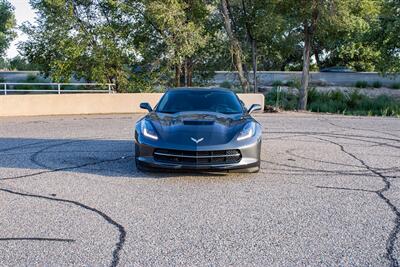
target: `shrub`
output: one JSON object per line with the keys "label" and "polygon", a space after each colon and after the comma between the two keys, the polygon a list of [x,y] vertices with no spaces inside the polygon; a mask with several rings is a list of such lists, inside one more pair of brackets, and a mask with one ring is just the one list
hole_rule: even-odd
{"label": "shrub", "polygon": [[391,86],[392,89],[400,89],[400,83],[393,83]]}
{"label": "shrub", "polygon": [[284,85],[284,83],[280,80],[276,80],[272,82],[272,86],[275,87]]}
{"label": "shrub", "polygon": [[[372,98],[362,94],[357,90],[348,93],[337,90],[338,91],[322,92],[318,92],[315,88],[311,88],[308,93],[308,109],[313,112],[321,112],[336,113],[346,115],[369,116],[393,116],[400,117],[400,101],[389,97],[389,96],[384,95],[374,98]],[[284,91],[279,94],[279,101],[277,101],[278,92],[276,88],[267,94],[266,104],[273,106],[277,105],[284,110],[293,110],[297,108],[298,95],[290,93]]]}
{"label": "shrub", "polygon": [[266,105],[273,106],[277,106],[285,110],[293,110],[297,109],[298,97],[297,95],[286,91],[279,91],[275,86],[266,96]]}
{"label": "shrub", "polygon": [[222,82],[219,86],[223,88],[231,89],[232,88],[232,84],[228,81],[223,81],[225,82]]}
{"label": "shrub", "polygon": [[374,88],[381,88],[382,87],[382,83],[379,81],[374,81],[372,85]]}
{"label": "shrub", "polygon": [[37,76],[32,74],[29,74],[26,79],[25,82],[29,83],[33,83],[37,82]]}
{"label": "shrub", "polygon": [[301,85],[301,81],[299,79],[295,79],[293,80],[289,80],[286,84],[288,87],[300,89]]}
{"label": "shrub", "polygon": [[366,81],[357,81],[355,85],[355,87],[360,88],[367,88],[368,86],[368,82]]}

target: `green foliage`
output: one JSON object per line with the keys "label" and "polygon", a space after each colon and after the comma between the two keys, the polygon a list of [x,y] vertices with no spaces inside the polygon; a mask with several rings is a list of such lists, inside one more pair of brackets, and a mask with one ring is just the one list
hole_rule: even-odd
{"label": "green foliage", "polygon": [[374,81],[372,84],[373,88],[381,88],[382,87],[382,83],[379,81]]}
{"label": "green foliage", "polygon": [[285,85],[292,88],[297,88],[298,90],[301,86],[301,81],[298,79],[295,79],[287,81]]}
{"label": "green foliage", "polygon": [[24,58],[20,56],[16,56],[9,61],[9,67],[7,67],[11,70],[26,71],[34,71],[39,69],[39,66],[35,64],[29,63],[26,58]]}
{"label": "green foliage", "polygon": [[379,50],[381,54],[380,60],[378,66],[380,71],[387,73],[400,73],[400,34],[399,36],[400,28],[400,1],[396,0],[386,0],[384,2],[379,21],[375,30],[376,31],[371,32],[371,40]]}
{"label": "green foliage", "polygon": [[[199,1],[193,1],[190,6],[189,4],[179,0],[148,0],[147,10],[148,19],[150,19],[165,42],[166,48],[167,48],[166,53],[170,55],[170,63],[174,65],[181,65],[184,59],[191,56],[201,48],[205,47],[208,37],[206,34],[202,20],[197,21],[194,14],[194,19],[189,17],[189,15],[186,11],[194,5],[203,8]],[[194,8],[194,12],[198,12],[200,10]],[[202,13],[201,16],[205,16]],[[206,12],[205,10],[201,12]]]}
{"label": "green foliage", "polygon": [[368,82],[366,81],[358,81],[355,83],[355,87],[358,88],[367,88],[368,86]]}
{"label": "green foliage", "polygon": [[[236,70],[227,36],[219,9],[221,1],[183,0],[160,0],[118,1],[102,0],[96,1],[30,0],[38,16],[36,24],[25,24],[22,28],[29,38],[20,47],[24,57],[10,62],[13,69],[27,70],[37,68],[55,81],[69,81],[71,77],[97,82],[116,83],[119,92],[151,91],[155,88],[164,88],[177,83],[203,85],[213,76],[215,70]],[[400,27],[399,1],[379,0],[312,0],[308,1],[288,0],[229,0],[229,9],[233,31],[239,41],[243,56],[243,67],[245,71],[251,69],[253,51],[251,40],[255,41],[258,70],[302,70],[305,27],[313,28],[310,56],[316,59],[310,70],[333,66],[346,66],[358,71],[375,71],[392,72],[399,71]],[[12,37],[13,17],[8,16],[8,40]],[[7,17],[3,14],[0,18],[0,53],[2,36],[1,22]],[[0,6],[8,6],[7,10],[11,10],[6,0],[0,0]],[[301,83],[289,82],[290,87],[299,88]],[[312,27],[314,13],[317,13],[316,27]],[[26,64],[24,58],[36,65]],[[273,86],[281,86],[277,80]]]}
{"label": "green foliage", "polygon": [[225,88],[230,89],[234,86],[230,83],[232,82],[226,81],[222,82],[219,86],[222,88]]}
{"label": "green foliage", "polygon": [[[339,114],[350,115],[375,116],[391,116],[400,117],[400,101],[384,95],[374,98],[361,94],[356,90],[349,93],[345,93],[341,91],[318,92],[317,90],[313,88],[309,90],[308,96],[309,110],[313,112],[335,113]],[[266,95],[266,104],[268,105],[275,106],[277,98],[279,99],[279,107],[285,110],[295,110],[298,96],[296,94],[285,92],[280,93],[279,98],[277,90],[274,89]]]}
{"label": "green foliage", "polygon": [[14,28],[16,23],[15,20],[14,13],[14,9],[10,3],[6,0],[0,0],[0,58],[2,57],[9,46],[11,42],[16,36],[16,35],[13,29]]}
{"label": "green foliage", "polygon": [[266,105],[273,106],[277,106],[285,110],[294,110],[297,108],[298,96],[299,95],[295,94],[289,92],[285,90],[280,90],[279,91],[277,87],[274,87],[271,91],[266,94],[265,101]]}
{"label": "green foliage", "polygon": [[392,89],[400,89],[400,83],[393,83],[391,86]]}
{"label": "green foliage", "polygon": [[276,80],[272,82],[272,86],[275,87],[279,86],[283,86],[285,84],[280,80]]}

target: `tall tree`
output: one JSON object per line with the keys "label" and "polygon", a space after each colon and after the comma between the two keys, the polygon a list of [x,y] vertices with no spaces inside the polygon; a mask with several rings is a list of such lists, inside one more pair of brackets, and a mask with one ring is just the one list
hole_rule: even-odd
{"label": "tall tree", "polygon": [[[314,53],[318,64],[320,60],[320,52],[327,54],[331,53],[332,49],[338,48],[330,45],[336,41],[346,39],[352,31],[359,31],[365,24],[360,14],[376,6],[381,0],[362,0],[358,1],[348,0],[280,0],[280,13],[287,18],[287,22],[290,27],[300,33],[303,50],[302,78],[301,83],[299,103],[298,108],[301,110],[305,110],[307,106],[307,102],[311,57]],[[365,20],[369,20],[367,14]],[[375,10],[370,13],[376,12]]]}
{"label": "tall tree", "polygon": [[388,73],[400,73],[400,5],[400,1],[396,0],[385,0],[380,18],[380,22],[375,33],[372,36],[373,41],[374,39],[376,45],[381,52],[381,59],[379,62],[379,68],[381,72]]}
{"label": "tall tree", "polygon": [[173,65],[175,72],[175,86],[181,86],[182,71],[184,75],[184,86],[192,85],[193,62],[192,58],[198,51],[206,46],[209,36],[205,29],[205,21],[208,14],[205,3],[200,0],[148,0],[146,4],[146,16],[147,20],[154,28],[165,45],[165,55],[168,59],[169,64]]}
{"label": "tall tree", "polygon": [[[31,0],[31,4],[37,12],[38,16],[35,24],[24,24],[23,31],[30,37],[21,47],[23,53],[31,63],[38,64],[43,72],[57,81],[67,81],[73,76],[86,79],[88,81],[115,83],[117,91],[128,90],[128,81],[132,66],[137,59],[136,50],[132,38],[132,29],[138,28],[136,17],[139,17],[141,7],[140,3],[128,5],[124,2],[103,0],[99,1],[87,1],[65,0],[56,1],[38,0]],[[130,16],[125,16],[126,12],[130,12]]]}
{"label": "tall tree", "polygon": [[14,9],[10,3],[6,0],[0,0],[0,57],[4,56],[5,51],[7,50],[11,42],[15,37],[16,35],[14,31],[15,24]]}
{"label": "tall tree", "polygon": [[229,9],[229,0],[220,0],[220,10],[224,23],[224,27],[226,31],[230,44],[231,52],[236,70],[238,73],[239,78],[242,88],[245,93],[249,91],[249,82],[247,76],[246,78],[243,62],[243,53],[241,44],[239,41],[239,39],[234,31],[232,24],[233,19],[231,13]]}

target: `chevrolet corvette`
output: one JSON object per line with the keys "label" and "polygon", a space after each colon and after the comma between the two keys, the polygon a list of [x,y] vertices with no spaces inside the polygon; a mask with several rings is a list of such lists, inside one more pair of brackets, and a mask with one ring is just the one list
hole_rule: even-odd
{"label": "chevrolet corvette", "polygon": [[261,126],[250,114],[254,111],[262,109],[260,105],[254,104],[248,109],[235,93],[227,89],[219,88],[177,88],[168,90],[162,97],[154,109],[147,103],[141,103],[140,108],[145,109],[149,112],[135,124],[135,162],[138,170],[162,169],[216,171],[258,172],[260,168],[261,134]]}

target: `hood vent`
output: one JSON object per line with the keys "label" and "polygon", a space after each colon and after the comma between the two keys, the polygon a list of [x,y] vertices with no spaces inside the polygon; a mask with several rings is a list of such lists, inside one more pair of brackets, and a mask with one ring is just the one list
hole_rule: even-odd
{"label": "hood vent", "polygon": [[206,121],[194,120],[186,120],[182,122],[184,123],[182,124],[187,125],[213,125],[214,123],[214,121],[209,121],[211,120]]}

